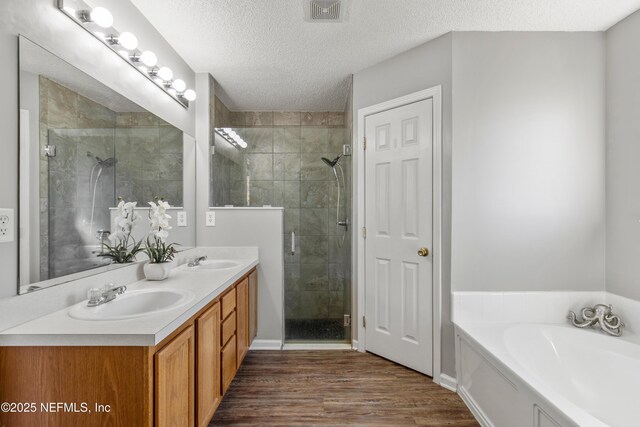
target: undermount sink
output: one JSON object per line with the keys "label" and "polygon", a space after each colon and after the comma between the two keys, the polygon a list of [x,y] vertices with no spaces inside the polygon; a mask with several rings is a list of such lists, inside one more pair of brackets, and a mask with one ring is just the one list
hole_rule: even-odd
{"label": "undermount sink", "polygon": [[240,262],[235,261],[231,260],[205,260],[200,262],[200,264],[196,266],[190,267],[186,264],[180,266],[179,268],[186,271],[194,271],[217,270],[235,268],[240,266]]}
{"label": "undermount sink", "polygon": [[187,290],[179,289],[154,288],[128,291],[124,294],[118,296],[112,301],[93,307],[88,307],[85,301],[72,307],[68,314],[70,317],[81,320],[122,320],[152,315],[177,308],[190,302],[193,298],[193,293]]}

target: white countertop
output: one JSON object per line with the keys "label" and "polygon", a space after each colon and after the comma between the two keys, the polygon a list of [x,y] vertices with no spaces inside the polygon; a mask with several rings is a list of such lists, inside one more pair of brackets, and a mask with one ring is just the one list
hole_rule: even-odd
{"label": "white countertop", "polygon": [[[167,280],[159,282],[143,280],[127,285],[127,291],[152,288],[176,288],[188,290],[194,295],[190,302],[174,309],[147,316],[123,320],[78,320],[70,317],[68,313],[73,306],[63,309],[0,332],[0,346],[153,346],[159,343],[210,302],[222,293],[259,263],[258,248],[251,251],[244,251],[239,257],[231,258],[240,263],[238,267],[218,270],[185,271],[175,267]],[[85,300],[78,304],[87,304]]]}

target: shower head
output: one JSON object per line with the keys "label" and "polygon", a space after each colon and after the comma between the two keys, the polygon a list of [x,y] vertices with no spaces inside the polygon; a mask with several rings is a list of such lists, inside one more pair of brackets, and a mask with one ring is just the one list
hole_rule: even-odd
{"label": "shower head", "polygon": [[117,162],[117,161],[118,160],[113,157],[103,160],[99,160],[99,163],[101,167],[110,167],[114,166]]}
{"label": "shower head", "polygon": [[341,157],[341,155],[340,155],[335,158],[332,160],[327,159],[329,158],[323,157],[320,159],[331,168],[333,172],[336,179],[337,180],[338,180],[338,176],[336,171],[336,167],[335,167],[338,163]]}
{"label": "shower head", "polygon": [[339,161],[342,156],[340,155],[338,156],[332,160],[330,160],[324,157],[321,158],[322,161],[329,166],[329,167],[334,168]]}

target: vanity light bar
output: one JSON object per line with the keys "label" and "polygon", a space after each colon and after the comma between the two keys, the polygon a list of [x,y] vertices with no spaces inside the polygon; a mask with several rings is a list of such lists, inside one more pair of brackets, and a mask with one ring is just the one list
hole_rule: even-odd
{"label": "vanity light bar", "polygon": [[125,61],[185,108],[189,108],[189,102],[196,100],[196,94],[194,90],[186,88],[185,82],[179,78],[175,79],[172,70],[167,67],[157,65],[157,57],[152,51],[143,51],[138,48],[138,40],[132,32],[118,32],[113,26],[113,16],[106,8],[99,6],[92,8],[81,0],[58,0],[58,7],[62,12],[120,56]]}
{"label": "vanity light bar", "polygon": [[216,133],[217,133],[227,141],[235,147],[246,148],[247,144],[233,129],[229,128],[215,128]]}

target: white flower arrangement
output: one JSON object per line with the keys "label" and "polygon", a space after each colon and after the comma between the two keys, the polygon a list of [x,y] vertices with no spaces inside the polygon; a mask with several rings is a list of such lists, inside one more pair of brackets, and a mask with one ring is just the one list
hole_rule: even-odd
{"label": "white flower arrangement", "polygon": [[169,234],[168,231],[173,228],[168,224],[171,216],[167,214],[167,210],[171,207],[169,203],[161,199],[156,202],[149,202],[150,209],[149,214],[150,232],[147,238],[145,250],[149,258],[149,263],[163,263],[172,261],[177,251],[174,243],[166,245],[166,240]]}
{"label": "white flower arrangement", "polygon": [[141,242],[136,242],[132,235],[133,227],[138,218],[135,209],[138,202],[126,202],[120,197],[119,202],[116,208],[116,215],[114,219],[115,230],[109,237],[110,243],[103,243],[106,250],[101,256],[110,258],[116,263],[126,263],[134,261],[136,254],[142,251]]}

